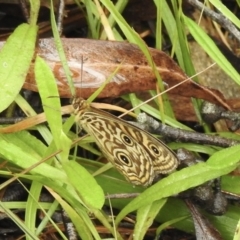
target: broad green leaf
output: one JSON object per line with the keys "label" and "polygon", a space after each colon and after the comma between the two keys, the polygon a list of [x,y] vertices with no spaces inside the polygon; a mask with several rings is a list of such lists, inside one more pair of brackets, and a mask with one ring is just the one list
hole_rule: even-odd
{"label": "broad green leaf", "polygon": [[0,55],[0,97],[1,103],[0,108],[0,112],[6,109],[14,100],[21,89],[25,80],[34,52],[35,47],[36,37],[38,27],[35,25],[21,24],[10,36],[1,50]]}
{"label": "broad green leaf", "polygon": [[[4,134],[0,135],[0,137],[4,138],[4,139],[12,144],[16,145],[16,146],[29,154],[34,158],[42,159],[44,153],[46,152],[47,148],[41,141],[34,136],[29,133],[30,132],[24,131],[20,131],[22,132],[18,132],[9,134]],[[1,147],[0,150],[1,152]]]}
{"label": "broad green leaf", "polygon": [[240,163],[240,145],[236,145],[234,146],[233,146],[217,152],[210,157],[207,162],[207,165],[213,168],[218,169],[222,169],[226,167],[227,168],[232,166],[233,168],[237,166],[238,163]]}
{"label": "broad green leaf", "polygon": [[49,66],[46,64],[44,60],[37,56],[35,66],[35,72],[36,80],[41,98],[45,114],[46,114],[47,121],[51,130],[57,149],[62,149],[61,156],[62,156],[61,160],[63,161],[67,159],[70,147],[71,146],[71,142],[64,133],[62,129],[62,124],[61,107],[59,95],[58,90],[56,83],[55,78]]}
{"label": "broad green leaf", "polygon": [[[31,148],[24,147],[24,142],[22,142],[21,145],[17,145],[15,141],[16,141],[16,137],[17,138],[15,134],[1,134],[0,137],[0,155],[6,159],[10,162],[22,168],[22,169],[26,169],[33,166],[39,162],[42,158],[37,153],[34,149],[29,149]],[[31,173],[37,174],[53,179],[57,179],[63,181],[61,182],[65,182],[67,178],[66,177],[65,173],[51,166],[46,163],[41,163],[41,164],[37,166],[31,170]],[[18,136],[24,135],[24,131],[21,131]],[[33,137],[31,140],[36,142],[37,140]],[[21,138],[19,136],[18,142],[20,141],[21,143]],[[37,149],[37,144],[35,146]]]}
{"label": "broad green leaf", "polygon": [[66,172],[68,176],[69,180],[77,191],[83,201],[88,207],[93,208],[101,209],[104,203],[105,199],[104,194],[102,189],[94,178],[86,169],[76,162],[74,161],[69,161],[65,163],[63,163],[63,167]]}
{"label": "broad green leaf", "polygon": [[[150,204],[155,201],[164,198],[171,196],[188,189],[199,185],[205,182],[218,177],[226,174],[232,171],[236,168],[237,164],[236,145],[233,150],[225,149],[218,152],[211,156],[209,160],[210,164],[206,163],[199,163],[195,165],[181,170],[173,173],[160,181],[146,190],[129,204],[121,211],[117,217],[116,222],[118,223],[124,216],[130,212],[134,211],[143,206]],[[225,160],[228,153],[229,155],[228,161]],[[215,154],[217,154],[218,159],[214,158]]]}
{"label": "broad green leaf", "polygon": [[46,117],[55,141],[58,139],[62,128],[62,123],[61,110],[60,112],[61,107],[59,95],[58,90],[56,83],[55,78],[50,68],[43,59],[38,56],[37,55],[35,65],[35,69],[34,69],[36,81],[41,99]]}
{"label": "broad green leaf", "polygon": [[238,194],[239,196],[240,192],[239,184],[240,180],[240,176],[236,176],[226,175],[221,178],[221,189],[228,192]]}

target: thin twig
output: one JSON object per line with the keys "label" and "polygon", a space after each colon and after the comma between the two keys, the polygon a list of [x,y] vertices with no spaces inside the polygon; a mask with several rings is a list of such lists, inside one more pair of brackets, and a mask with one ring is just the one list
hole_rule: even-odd
{"label": "thin twig", "polygon": [[[139,123],[144,125],[143,126],[139,125],[138,126],[143,128],[147,126],[153,129],[154,129],[154,133],[159,134],[164,137],[168,139],[174,139],[174,141],[181,142],[191,142],[201,144],[206,144],[216,146],[225,147],[229,147],[231,146],[240,144],[240,141],[229,139],[223,137],[201,133],[198,133],[191,131],[179,129],[168,126],[157,121],[153,118],[144,113],[140,113],[138,117]],[[146,130],[149,131],[149,129]]]}
{"label": "thin twig", "polygon": [[29,14],[29,10],[27,6],[26,0],[17,0],[19,1],[19,5],[20,5],[22,11],[27,23],[29,23],[30,15]]}
{"label": "thin twig", "polygon": [[59,2],[58,13],[57,25],[59,34],[61,37],[62,33],[62,27],[64,15],[65,3],[65,1],[64,0],[60,0]]}
{"label": "thin twig", "polygon": [[206,7],[204,4],[197,0],[188,0],[188,2],[199,10],[202,11],[203,9],[203,13],[207,16],[209,17],[214,21],[221,25],[221,27],[225,28],[227,30],[240,42],[240,33],[237,28],[233,25],[231,21],[224,16],[223,14],[214,12],[214,11]]}

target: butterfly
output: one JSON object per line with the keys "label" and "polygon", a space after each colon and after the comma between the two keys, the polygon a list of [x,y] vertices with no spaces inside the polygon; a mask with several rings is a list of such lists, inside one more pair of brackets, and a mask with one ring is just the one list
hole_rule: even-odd
{"label": "butterfly", "polygon": [[155,177],[160,174],[166,174],[170,173],[176,169],[178,165],[178,160],[174,152],[170,149],[161,141],[154,137],[149,133],[121,119],[102,110],[92,107],[85,99],[75,97],[72,101],[72,105],[74,109],[76,123],[95,139],[96,143],[103,154],[126,179],[134,185],[140,185],[147,186],[151,185]]}

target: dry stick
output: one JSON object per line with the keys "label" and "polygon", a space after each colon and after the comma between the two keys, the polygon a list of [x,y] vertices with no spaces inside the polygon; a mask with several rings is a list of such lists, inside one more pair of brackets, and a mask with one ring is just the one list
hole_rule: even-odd
{"label": "dry stick", "polygon": [[65,228],[66,234],[67,232],[68,239],[72,240],[76,240],[78,239],[78,235],[76,231],[76,229],[68,214],[65,210],[66,209],[62,209],[62,218]]}
{"label": "dry stick", "polygon": [[217,146],[222,147],[229,147],[231,146],[240,144],[240,141],[229,139],[223,137],[194,132],[171,127],[161,123],[157,121],[153,118],[144,113],[140,114],[139,115],[140,123],[144,124],[144,126],[140,125],[137,125],[141,128],[142,128],[147,125],[149,129],[149,127],[153,129],[155,134],[159,134],[168,139],[172,139],[178,142],[192,142],[200,144],[205,144]]}
{"label": "dry stick", "polygon": [[226,18],[223,14],[214,12],[214,11],[208,8],[203,4],[197,0],[188,0],[188,2],[199,10],[202,11],[203,9],[203,13],[207,16],[211,18],[211,19],[219,24],[227,30],[240,42],[240,33],[237,29],[232,23],[229,19]]}
{"label": "dry stick", "polygon": [[30,15],[29,16],[29,11],[27,5],[26,0],[18,0],[19,2],[19,6],[20,4],[21,9],[26,21],[29,23]]}
{"label": "dry stick", "polygon": [[140,193],[118,193],[114,194],[107,194],[105,197],[105,199],[125,199],[134,198],[140,195]]}
{"label": "dry stick", "polygon": [[65,2],[64,0],[60,0],[59,3],[58,13],[57,26],[60,37],[62,34],[62,29],[64,14],[65,6]]}

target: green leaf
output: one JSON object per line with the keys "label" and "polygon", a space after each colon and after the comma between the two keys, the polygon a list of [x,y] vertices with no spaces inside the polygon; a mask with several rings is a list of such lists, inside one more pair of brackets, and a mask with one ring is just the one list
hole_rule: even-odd
{"label": "green leaf", "polygon": [[240,180],[240,176],[236,176],[226,175],[221,178],[221,189],[228,192],[238,194],[239,196],[240,192],[239,184]]}
{"label": "green leaf", "polygon": [[[169,4],[169,0],[167,5],[166,0],[162,0],[161,2],[163,11],[161,11],[162,21],[163,21],[168,33],[168,35],[171,40],[173,46],[174,52],[176,55],[178,62],[178,63],[182,69],[184,69],[183,56],[181,49],[180,40],[179,42],[177,30],[176,21],[174,17],[171,9],[168,4]],[[161,1],[155,0],[154,1],[155,3],[158,8],[159,8],[160,2]],[[161,35],[158,35],[157,38],[161,38]]]}
{"label": "green leaf", "polygon": [[[29,191],[30,194],[29,195],[26,203],[25,220],[25,225],[33,232],[35,232],[36,226],[36,218],[38,210],[38,203],[37,199],[39,199],[41,192],[42,188],[42,184],[41,184],[37,182],[33,182]],[[30,239],[27,235],[26,238],[26,239]]]}
{"label": "green leaf", "polygon": [[[161,227],[161,229],[166,228],[166,226],[172,225],[174,221],[174,226],[178,229],[188,232],[194,231],[194,226],[189,211],[186,206],[186,205],[182,200],[177,198],[169,197],[167,203],[163,207],[160,212],[157,216],[155,220],[160,223],[167,223]],[[141,193],[147,189],[140,186],[133,186],[123,178],[119,172],[113,168],[100,175],[96,176],[96,179],[103,189],[105,193],[105,195],[109,194],[126,193]],[[239,214],[240,208],[236,206],[229,205],[226,213],[222,216],[214,216],[206,215],[222,233],[224,239],[232,239],[233,234],[237,223],[239,219]],[[103,164],[93,161],[86,160],[80,159],[80,163],[92,173],[99,169]],[[133,200],[131,199],[111,199],[111,204],[113,208],[121,209]],[[194,180],[194,177],[187,178],[183,181],[187,184],[191,185]],[[236,183],[236,187],[239,185],[237,181]],[[185,220],[180,221],[183,217]],[[195,171],[199,170],[196,167]],[[156,189],[156,194],[159,194]],[[165,191],[162,188],[161,191]],[[200,175],[202,174],[204,176],[201,171]],[[204,178],[202,181],[205,182]],[[180,181],[180,186],[182,183]],[[67,197],[70,195],[68,193]],[[108,201],[105,202],[108,204]],[[239,193],[239,186],[238,191]]]}
{"label": "green leaf", "polygon": [[35,70],[35,75],[36,81],[41,98],[44,109],[45,114],[52,133],[55,139],[59,138],[60,133],[62,128],[62,122],[61,113],[60,111],[61,107],[59,95],[58,90],[56,83],[55,78],[50,68],[43,59],[38,56],[36,58],[35,67],[34,72]]}
{"label": "green leaf", "polygon": [[32,239],[36,240],[40,239],[35,235],[35,233],[30,231],[23,222],[23,221],[19,220],[21,219],[15,215],[11,210],[6,208],[4,205],[4,203],[0,201],[0,205],[1,211],[3,211],[9,218],[13,220],[16,225],[17,226],[27,235]]}
{"label": "green leaf", "polygon": [[32,0],[28,1],[30,2],[30,17],[29,22],[31,25],[36,24],[37,24],[37,22],[40,6],[40,0]]}
{"label": "green leaf", "polygon": [[54,14],[53,0],[51,0],[51,9],[50,13],[51,19],[51,24],[53,32],[53,34],[57,51],[58,51],[59,57],[61,61],[62,66],[69,86],[69,90],[71,91],[72,96],[75,96],[75,90],[72,78],[72,74],[68,65],[68,62],[66,56],[64,52],[63,46],[61,40],[57,27]]}
{"label": "green leaf", "polygon": [[239,28],[240,28],[240,21],[239,19],[234,12],[231,12],[221,1],[217,0],[209,0],[209,2],[211,2],[218,10],[220,12],[224,15],[222,16],[225,17],[229,19],[231,21]]}
{"label": "green leaf", "polygon": [[[160,200],[155,202],[150,205],[147,205],[140,208],[137,212],[137,219],[136,223],[134,227],[134,235],[135,239],[143,239],[145,234],[149,228],[152,224],[156,216],[159,212],[160,210],[166,202],[166,199],[162,199]],[[140,229],[141,231],[138,230]]]}
{"label": "green leaf", "polygon": [[105,199],[104,194],[102,189],[94,178],[86,169],[76,162],[74,161],[69,161],[65,163],[63,163],[63,167],[66,172],[68,176],[69,180],[77,191],[83,201],[88,207],[93,208],[101,209],[104,203]]}
{"label": "green leaf", "polygon": [[41,98],[45,114],[55,142],[57,149],[62,149],[63,151],[61,154],[63,161],[67,159],[69,151],[71,144],[71,142],[64,133],[62,129],[62,124],[61,107],[59,95],[58,90],[56,83],[55,78],[49,66],[45,62],[42,58],[38,57],[37,56],[35,66],[35,72],[36,80]]}
{"label": "green leaf", "polygon": [[236,168],[238,163],[240,162],[240,145],[236,145],[222,150],[217,152],[210,157],[207,162],[207,165],[213,168],[217,169],[221,169],[231,167],[231,166]]}
{"label": "green leaf", "polygon": [[84,220],[84,216],[82,214],[82,216],[78,214],[77,213],[74,208],[61,198],[61,197],[54,194],[54,196],[56,199],[61,205],[68,215],[75,226],[77,231],[78,231],[79,236],[81,236],[81,239],[86,239],[86,240],[90,239],[94,239],[92,237],[91,230],[96,239],[98,239],[100,240],[100,238],[97,232],[92,223],[88,225],[87,224]]}
{"label": "green leaf", "polygon": [[233,79],[236,83],[240,84],[240,76],[239,74],[236,70],[221,52],[218,48],[213,40],[206,34],[201,27],[200,27],[193,21],[189,18],[185,16],[184,17],[184,21],[186,24],[190,32],[194,38],[198,43],[204,50],[213,60],[213,61],[217,63],[222,70]]}
{"label": "green leaf", "polygon": [[240,218],[236,228],[235,233],[233,240],[239,240],[240,238]]}
{"label": "green leaf", "polygon": [[199,163],[195,165],[181,170],[173,173],[160,181],[146,190],[129,204],[121,211],[117,217],[116,222],[118,223],[124,216],[133,211],[145,205],[151,204],[153,202],[160,199],[171,196],[188,189],[199,185],[205,182],[218,177],[226,174],[230,172],[236,168],[236,155],[231,154],[228,162],[226,160],[226,156],[225,152],[229,154],[229,149],[225,149],[217,153],[219,158],[217,163],[220,163],[220,158],[222,162],[226,161],[226,163],[222,166],[221,164],[219,167],[214,167],[213,160],[216,153],[210,158],[210,164],[206,163]]}
{"label": "green leaf", "polygon": [[[29,134],[27,135],[25,131],[22,131],[17,134],[0,134],[0,155],[6,159],[10,162],[24,169],[31,167],[36,164],[42,159],[35,149],[38,149],[38,144],[41,142],[34,137]],[[31,170],[31,173],[39,174],[39,175],[47,177],[51,179],[57,179],[63,181],[61,182],[66,182],[67,179],[65,173],[53,167],[46,163],[42,163],[37,166]],[[26,138],[30,141],[32,141],[31,145],[34,147],[32,148],[26,144],[25,140]]]}
{"label": "green leaf", "polygon": [[30,65],[34,53],[36,38],[37,31],[38,27],[34,25],[23,24],[16,28],[16,29],[10,36],[1,50],[0,55],[0,100],[1,98],[0,112],[6,109],[13,101],[16,97],[22,87]]}

